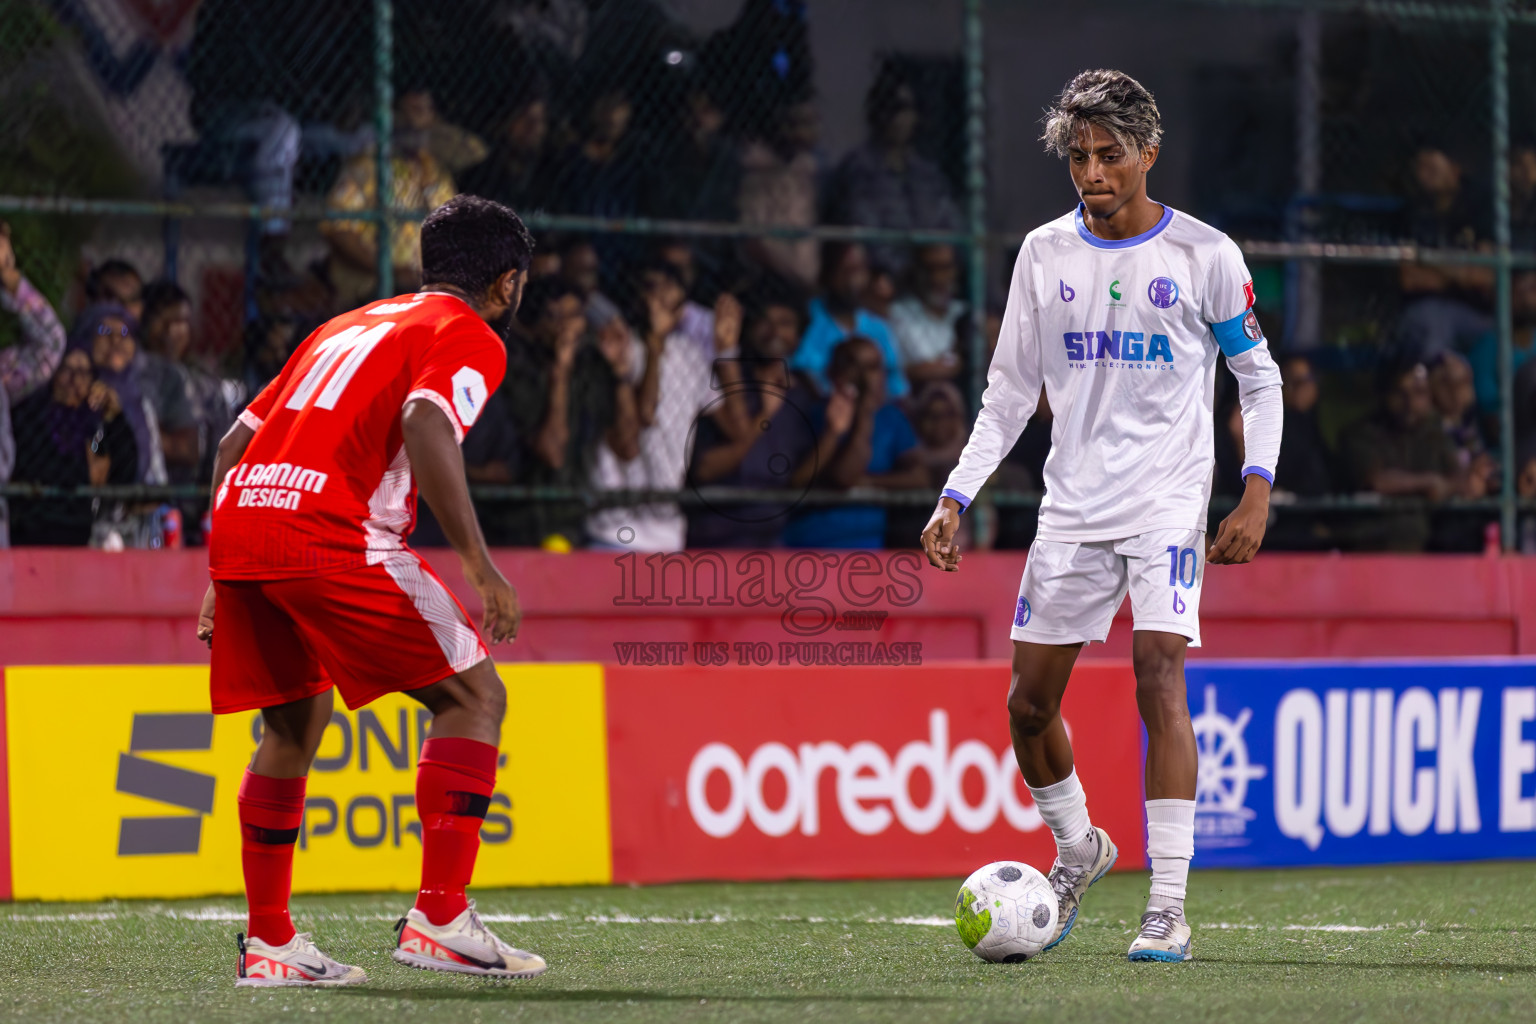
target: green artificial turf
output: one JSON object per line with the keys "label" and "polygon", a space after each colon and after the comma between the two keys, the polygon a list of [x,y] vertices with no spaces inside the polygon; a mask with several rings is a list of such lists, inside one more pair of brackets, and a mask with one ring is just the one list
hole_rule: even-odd
{"label": "green artificial turf", "polygon": [[819,882],[489,891],[478,893],[481,913],[521,918],[491,924],[507,940],[547,956],[550,973],[532,981],[490,982],[405,969],[388,960],[393,919],[405,906],[401,895],[304,897],[295,901],[296,922],[336,958],[365,966],[371,977],[364,988],[337,990],[236,990],[233,986],[238,900],[0,905],[0,1017],[38,1021],[503,1020],[550,1021],[794,1020],[1115,1021],[1253,1021],[1450,1022],[1536,1020],[1536,864],[1507,864],[1195,873],[1191,883],[1196,960],[1187,964],[1129,963],[1123,958],[1144,900],[1145,875],[1113,874],[1091,890],[1072,936],[1054,951],[1022,965],[983,964],[962,946],[947,919],[959,881]]}

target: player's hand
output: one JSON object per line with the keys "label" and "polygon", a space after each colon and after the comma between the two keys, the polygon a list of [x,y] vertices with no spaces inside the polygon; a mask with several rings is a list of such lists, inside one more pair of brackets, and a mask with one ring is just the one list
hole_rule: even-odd
{"label": "player's hand", "polygon": [[214,624],[215,602],[215,589],[211,582],[203,599],[197,622],[197,637],[211,648]]}
{"label": "player's hand", "polygon": [[495,566],[485,557],[476,566],[466,566],[466,577],[481,598],[483,609],[482,629],[490,636],[492,644],[515,640],[520,625],[521,611],[516,591]]}
{"label": "player's hand", "polygon": [[958,502],[948,497],[942,497],[938,503],[929,522],[921,534],[921,545],[931,565],[947,572],[958,571],[961,556],[959,546],[955,539],[959,525],[960,507]]}
{"label": "player's hand", "polygon": [[1242,564],[1252,561],[1258,551],[1266,530],[1269,510],[1269,484],[1256,475],[1251,475],[1244,496],[1235,510],[1221,522],[1216,537],[1207,549],[1206,560],[1207,565]]}

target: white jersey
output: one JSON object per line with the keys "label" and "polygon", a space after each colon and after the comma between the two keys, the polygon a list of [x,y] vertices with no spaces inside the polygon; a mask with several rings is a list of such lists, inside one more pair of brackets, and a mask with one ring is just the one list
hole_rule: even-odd
{"label": "white jersey", "polygon": [[1166,206],[1158,225],[1140,236],[1116,241],[1098,239],[1083,224],[1081,208],[1029,233],[1019,253],[980,415],[944,493],[967,506],[1012,447],[1035,409],[1043,385],[1054,419],[1037,535],[1045,540],[1091,542],[1134,537],[1157,529],[1204,529],[1213,476],[1213,399],[1217,354],[1222,351],[1239,381],[1245,429],[1244,476],[1256,473],[1273,483],[1281,424],[1280,378],[1254,313],[1251,279],[1236,243],[1208,225]]}

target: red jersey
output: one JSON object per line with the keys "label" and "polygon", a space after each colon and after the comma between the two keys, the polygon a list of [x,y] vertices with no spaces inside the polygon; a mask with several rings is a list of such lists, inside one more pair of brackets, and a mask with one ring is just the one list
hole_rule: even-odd
{"label": "red jersey", "polygon": [[506,373],[506,350],[495,333],[464,300],[444,293],[422,293],[380,301],[335,318],[314,332],[292,355],[280,375],[251,402],[239,419],[256,432],[239,463],[227,473],[216,497],[210,543],[210,572],[215,579],[277,579],[326,575],[382,562],[388,552],[401,550],[415,520],[416,486],[403,443],[401,411],[411,399],[430,399],[446,413],[460,442]]}

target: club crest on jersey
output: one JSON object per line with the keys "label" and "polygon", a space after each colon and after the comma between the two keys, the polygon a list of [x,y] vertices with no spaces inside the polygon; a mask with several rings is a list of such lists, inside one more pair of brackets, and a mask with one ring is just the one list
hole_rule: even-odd
{"label": "club crest on jersey", "polygon": [[1178,301],[1179,291],[1177,284],[1169,277],[1157,277],[1148,286],[1148,298],[1155,307],[1162,309],[1170,308]]}
{"label": "club crest on jersey", "polygon": [[1060,279],[1059,282],[1060,295],[1063,301],[1070,302],[1075,299],[1075,290],[1065,284],[1064,279]]}

